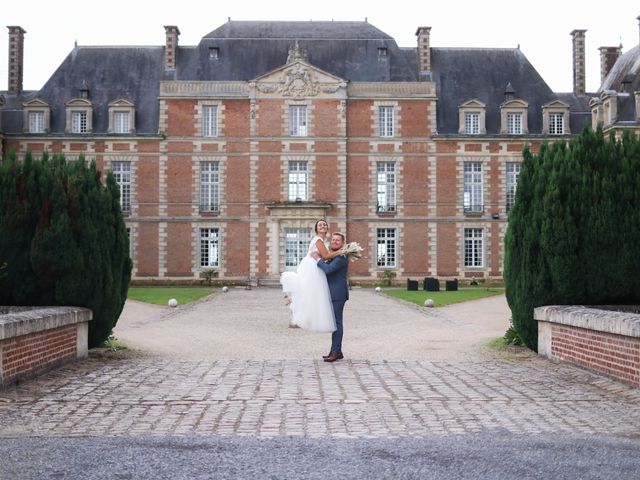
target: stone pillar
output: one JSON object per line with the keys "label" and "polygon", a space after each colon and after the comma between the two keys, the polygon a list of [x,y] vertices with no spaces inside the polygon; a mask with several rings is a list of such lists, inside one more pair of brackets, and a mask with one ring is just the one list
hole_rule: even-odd
{"label": "stone pillar", "polygon": [[8,71],[8,93],[19,94],[23,91],[23,68],[24,46],[24,34],[27,32],[19,26],[8,26],[9,34],[9,48]]}
{"label": "stone pillar", "polygon": [[431,27],[418,27],[416,31],[418,56],[420,77],[421,80],[428,79],[431,73],[430,43],[430,33]]}
{"label": "stone pillar", "polygon": [[600,55],[601,82],[603,82],[621,54],[622,47],[621,46],[617,47],[599,47]]}
{"label": "stone pillar", "polygon": [[176,56],[178,44],[178,39],[180,32],[177,26],[173,26],[164,26],[166,34],[165,59],[165,69],[176,69]]}
{"label": "stone pillar", "polygon": [[582,30],[576,29],[571,32],[571,36],[573,37],[573,92],[577,95],[584,95],[586,91],[585,54],[585,34],[586,30]]}

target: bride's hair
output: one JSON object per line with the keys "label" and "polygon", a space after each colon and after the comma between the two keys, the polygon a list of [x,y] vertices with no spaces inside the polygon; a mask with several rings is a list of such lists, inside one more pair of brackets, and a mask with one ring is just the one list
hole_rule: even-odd
{"label": "bride's hair", "polygon": [[326,222],[328,227],[328,222],[323,218],[319,218],[321,219],[317,220],[314,226],[314,231],[317,235],[318,231],[317,230],[318,224],[321,222]]}

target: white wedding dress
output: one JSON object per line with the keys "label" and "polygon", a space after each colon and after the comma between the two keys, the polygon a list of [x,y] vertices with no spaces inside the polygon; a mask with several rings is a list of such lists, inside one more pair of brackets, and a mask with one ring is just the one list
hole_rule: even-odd
{"label": "white wedding dress", "polygon": [[304,329],[319,332],[332,332],[336,330],[336,326],[330,294],[325,273],[317,265],[316,260],[311,257],[309,253],[318,251],[316,244],[317,239],[323,241],[319,236],[315,236],[310,243],[307,255],[302,260],[298,266],[296,272],[290,271],[282,273],[280,280],[284,291],[291,299],[290,307],[292,311],[292,323]]}

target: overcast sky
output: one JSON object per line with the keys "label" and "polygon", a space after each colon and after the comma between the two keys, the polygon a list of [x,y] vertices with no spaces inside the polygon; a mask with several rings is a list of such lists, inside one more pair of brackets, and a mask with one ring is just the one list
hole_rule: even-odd
{"label": "overcast sky", "polygon": [[[455,1],[395,0],[388,2],[375,2],[355,0],[331,0],[296,2],[276,0],[215,1],[183,0],[169,2],[162,0],[153,3],[119,0],[96,2],[89,0],[25,0],[3,2],[0,12],[5,26],[19,25],[26,30],[25,41],[24,90],[39,90],[72,49],[75,41],[80,45],[165,45],[164,25],[177,25],[181,32],[180,45],[196,45],[202,37],[227,21],[228,17],[234,20],[327,20],[356,21],[364,19],[394,38],[400,47],[416,46],[415,30],[419,26],[431,26],[431,46],[436,47],[488,47],[513,48],[518,46],[554,91],[567,92],[572,90],[572,49],[570,32],[574,29],[586,29],[586,53],[587,91],[596,91],[600,84],[599,47],[623,45],[623,53],[639,44],[638,16],[640,12],[640,3],[636,0],[617,0],[614,4],[567,0],[538,0],[534,2],[518,2],[499,0],[459,0]],[[4,34],[0,35],[0,90],[7,90],[8,30],[4,29]]]}

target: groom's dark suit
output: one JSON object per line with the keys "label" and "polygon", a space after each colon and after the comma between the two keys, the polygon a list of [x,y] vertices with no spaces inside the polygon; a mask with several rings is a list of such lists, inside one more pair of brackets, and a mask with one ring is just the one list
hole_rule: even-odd
{"label": "groom's dark suit", "polygon": [[349,289],[347,277],[348,269],[348,261],[345,256],[340,255],[327,262],[320,260],[317,264],[326,274],[336,322],[337,329],[332,333],[332,340],[331,353],[337,353],[342,351],[343,323],[343,314],[344,306],[349,297]]}

